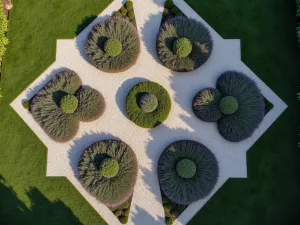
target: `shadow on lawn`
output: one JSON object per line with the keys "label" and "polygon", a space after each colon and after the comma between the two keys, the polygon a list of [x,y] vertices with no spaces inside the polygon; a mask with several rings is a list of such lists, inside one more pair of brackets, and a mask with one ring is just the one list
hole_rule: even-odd
{"label": "shadow on lawn", "polygon": [[86,16],[82,21],[80,24],[79,23],[75,32],[76,36],[80,34],[89,24],[97,18],[97,16],[95,15],[89,15],[91,16]]}
{"label": "shadow on lawn", "polygon": [[9,186],[4,178],[0,174],[0,224],[3,225],[33,224],[54,225],[58,225],[62,224],[67,225],[80,225],[82,224],[79,220],[73,213],[62,201],[58,200],[51,202],[35,187],[30,187],[26,194],[30,201],[30,207],[28,207],[19,199],[17,195],[14,191],[11,186]]}

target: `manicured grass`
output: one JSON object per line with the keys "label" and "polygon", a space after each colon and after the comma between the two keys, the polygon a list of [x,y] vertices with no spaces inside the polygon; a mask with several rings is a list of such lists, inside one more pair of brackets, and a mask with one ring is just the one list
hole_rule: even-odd
{"label": "manicured grass", "polygon": [[248,155],[248,179],[233,179],[227,182],[199,213],[191,220],[190,225],[261,225],[293,225],[299,223],[299,191],[300,187],[299,166],[299,149],[297,148],[299,128],[299,104],[296,99],[296,94],[299,90],[300,68],[300,50],[297,45],[296,30],[295,6],[294,1],[279,0],[188,0],[186,1],[219,33],[225,38],[240,38],[242,42],[242,57],[244,62],[273,90],[290,106],[283,114],[249,151]]}
{"label": "manicured grass", "polygon": [[[55,60],[56,39],[61,38],[66,39],[75,37],[78,28],[83,29],[82,22],[86,22],[85,17],[92,17],[99,14],[113,0],[62,0],[25,0],[14,0],[14,7],[10,14],[10,23],[8,36],[10,40],[2,70],[2,78],[1,82],[4,98],[0,99],[0,113],[1,117],[0,128],[0,175],[5,178],[4,184],[0,184],[0,194],[1,198],[0,209],[0,224],[16,225],[21,224],[65,224],[106,224],[103,220],[72,185],[66,178],[46,178],[46,148],[8,104],[15,98],[49,66]],[[26,192],[31,190],[31,186],[35,192],[29,196]],[[17,195],[13,194],[11,188],[15,191]],[[24,208],[23,212],[17,206]]]}

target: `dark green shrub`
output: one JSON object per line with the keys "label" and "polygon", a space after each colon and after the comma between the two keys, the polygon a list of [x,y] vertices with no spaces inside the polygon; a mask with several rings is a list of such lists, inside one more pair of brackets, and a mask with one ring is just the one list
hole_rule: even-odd
{"label": "dark green shrub", "polygon": [[130,212],[130,208],[126,208],[123,212],[122,214],[127,217],[129,216]]}
{"label": "dark green shrub", "polygon": [[265,108],[264,99],[259,89],[253,80],[248,77],[242,73],[234,71],[229,71],[222,74],[217,81],[217,87],[220,92],[222,96],[233,96],[237,100],[238,104],[238,110],[234,114],[228,115],[223,115],[221,119],[218,122],[218,128],[221,135],[227,140],[233,142],[238,142],[250,137],[253,133],[258,127],[262,120],[265,114]]}
{"label": "dark green shrub", "polygon": [[[186,205],[203,198],[209,195],[216,184],[218,179],[219,169],[217,160],[213,153],[203,145],[197,142],[189,140],[181,140],[173,143],[166,148],[161,155],[158,162],[158,178],[163,194],[174,203],[182,205]],[[183,178],[177,174],[176,167],[177,163],[183,159],[188,159],[193,161],[196,166],[196,174],[191,178]]]}
{"label": "dark green shrub", "polygon": [[112,158],[105,158],[100,162],[99,171],[102,176],[106,178],[112,178],[116,176],[118,174],[119,170],[119,166],[118,161]]}
{"label": "dark green shrub", "polygon": [[166,217],[166,225],[172,225],[173,223],[173,222],[172,218],[168,217],[167,219]]}
{"label": "dark green shrub", "polygon": [[127,1],[125,4],[126,9],[129,10],[133,9],[133,2],[131,1]]}
{"label": "dark green shrub", "polygon": [[158,105],[158,101],[155,95],[151,94],[145,94],[141,96],[139,103],[139,105],[142,110],[143,111],[147,113],[151,113],[152,112],[156,109]]}
{"label": "dark green shrub", "polygon": [[164,204],[163,207],[165,212],[170,212],[172,209],[172,204],[166,203],[168,204]]}
{"label": "dark green shrub", "polygon": [[174,53],[180,57],[187,57],[192,51],[193,46],[190,40],[186,38],[178,38],[178,39],[174,41],[173,48]]}
{"label": "dark green shrub", "polygon": [[112,57],[114,57],[119,55],[123,52],[122,51],[123,48],[121,42],[119,40],[112,38],[108,38],[110,39],[107,39],[104,45],[104,50],[106,54]]}
{"label": "dark green shrub", "polygon": [[[90,33],[86,42],[85,49],[86,53],[91,64],[100,70],[111,73],[124,71],[130,68],[136,61],[138,57],[140,49],[139,37],[136,28],[130,23],[123,19],[114,17],[99,23],[95,25]],[[118,55],[114,57],[109,56],[104,49],[105,41],[112,38],[113,39],[119,40],[123,48],[122,52]]]}
{"label": "dark green shrub", "polygon": [[238,109],[238,102],[235,97],[231,96],[225,96],[220,99],[219,106],[221,112],[226,115],[230,115],[235,113]]}
{"label": "dark green shrub", "polygon": [[180,11],[176,13],[175,16],[185,16],[183,12]]}
{"label": "dark green shrub", "polygon": [[176,6],[172,8],[171,11],[172,14],[175,15],[179,12],[181,11],[179,10]]}
{"label": "dark green shrub", "polygon": [[114,213],[115,216],[118,217],[122,215],[122,210],[116,210]]}
{"label": "dark green shrub", "polygon": [[162,202],[165,203],[170,203],[170,201],[167,197],[163,196],[162,197]]}
{"label": "dark green shrub", "polygon": [[[116,207],[127,201],[131,196],[135,185],[137,174],[137,159],[132,149],[124,142],[115,140],[105,140],[93,144],[84,151],[78,164],[78,177],[83,187],[101,202],[109,207]],[[102,160],[106,158],[112,158],[118,161],[119,167],[119,171],[117,175],[112,178],[106,178],[100,174],[99,168]]]}
{"label": "dark green shrub", "polygon": [[127,21],[130,21],[130,19],[127,15],[124,19]]}
{"label": "dark green shrub", "polygon": [[171,213],[174,218],[176,218],[181,214],[180,211],[176,210],[172,210],[172,212]]}
{"label": "dark green shrub", "polygon": [[168,17],[169,13],[169,12],[164,10],[163,12],[163,16],[166,17]]}
{"label": "dark green shrub", "polygon": [[176,165],[176,171],[177,173],[180,177],[188,179],[194,177],[195,173],[196,175],[196,169],[197,171],[196,165],[192,160],[188,159],[181,159]]}
{"label": "dark green shrub", "polygon": [[[171,109],[171,100],[167,91],[160,85],[156,83],[152,82],[142,82],[135,86],[129,93],[127,97],[126,104],[126,110],[129,117],[131,121],[132,121],[139,126],[146,128],[153,128],[159,125],[164,122],[167,118]],[[150,113],[145,112],[140,108],[139,104],[141,97],[146,93],[155,95],[158,101],[158,105],[154,111]]]}
{"label": "dark green shrub", "polygon": [[3,2],[0,7],[0,66],[1,68],[1,63],[3,59],[6,50],[6,46],[7,46],[9,42],[7,37],[8,25],[8,21],[7,17],[4,13],[3,8]]}
{"label": "dark green shrub", "polygon": [[63,96],[60,101],[60,107],[63,112],[69,114],[71,114],[75,112],[78,106],[78,99],[73,95],[68,94],[64,96]]}
{"label": "dark green shrub", "polygon": [[[95,106],[91,107],[89,100],[93,101],[92,97],[96,97],[88,95],[83,95],[83,97],[78,97],[77,93],[86,93],[82,87],[81,81],[78,75],[74,71],[66,70],[56,74],[42,89],[37,92],[35,96],[31,99],[30,110],[34,118],[48,135],[54,140],[60,142],[68,141],[76,135],[79,125],[79,120],[84,118],[88,121],[94,120],[93,114],[89,114],[90,111],[95,112],[104,110],[103,108],[95,109]],[[59,106],[60,101],[66,94],[74,95],[75,93],[79,101],[77,109],[73,114],[67,114],[62,111]],[[94,94],[94,92],[98,93],[95,89],[90,88]]]}
{"label": "dark green shrub", "polygon": [[127,13],[127,15],[131,21],[132,20],[136,17],[135,16],[134,11],[130,11]]}
{"label": "dark green shrub", "polygon": [[114,16],[117,17],[122,17],[122,14],[118,11],[114,13]]}
{"label": "dark green shrub", "polygon": [[22,103],[24,104],[22,104],[25,109],[29,110],[30,108],[30,100],[27,100]]}
{"label": "dark green shrub", "polygon": [[123,209],[126,209],[130,207],[130,205],[129,201],[126,202],[121,205],[122,210]]}
{"label": "dark green shrub", "polygon": [[127,224],[128,222],[128,217],[124,216],[121,216],[119,219],[119,221],[123,224]]}
{"label": "dark green shrub", "polygon": [[[213,45],[212,39],[209,30],[201,23],[193,19],[189,19],[184,17],[175,17],[166,21],[161,27],[158,35],[157,42],[157,52],[160,59],[163,65],[172,70],[180,72],[185,72],[194,70],[200,67],[207,61],[211,54]],[[191,41],[192,45],[192,50],[187,57],[181,57],[173,52],[173,46],[175,41],[180,38],[186,38]]]}
{"label": "dark green shrub", "polygon": [[166,0],[165,5],[165,7],[170,9],[174,7],[175,5],[173,2],[173,0]]}
{"label": "dark green shrub", "polygon": [[219,108],[219,101],[221,97],[221,95],[217,89],[209,88],[205,88],[196,94],[195,98],[194,96],[192,107],[195,114],[198,118],[206,122],[217,122],[222,116],[222,114]]}
{"label": "dark green shrub", "polygon": [[127,10],[124,6],[120,9],[120,13],[124,16],[126,16],[126,15],[128,11]]}

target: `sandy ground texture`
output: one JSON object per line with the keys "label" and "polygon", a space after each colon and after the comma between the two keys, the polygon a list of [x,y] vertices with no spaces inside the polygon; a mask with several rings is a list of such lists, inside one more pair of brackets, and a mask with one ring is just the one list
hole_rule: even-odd
{"label": "sandy ground texture", "polygon": [[[122,6],[122,0],[116,0],[81,33],[74,40],[57,40],[57,48],[56,61],[35,81],[10,104],[15,110],[48,148],[47,176],[55,177],[66,176],[70,181],[84,197],[109,224],[120,224],[118,220],[106,206],[100,203],[83,188],[76,177],[78,159],[85,148],[95,142],[106,139],[121,139],[131,146],[137,156],[139,164],[138,178],[134,192],[129,220],[129,224],[147,225],[164,224],[164,211],[162,205],[161,195],[156,171],[158,159],[164,148],[174,141],[185,139],[198,141],[208,147],[216,156],[219,162],[220,176],[217,184],[209,196],[192,204],[180,215],[174,224],[186,224],[229,178],[247,178],[246,152],[279,116],[288,106],[241,61],[240,40],[225,40],[214,30],[182,0],[174,0],[177,6],[187,15],[207,25],[211,32],[215,44],[210,58],[204,65],[195,71],[182,74],[170,71],[159,62],[156,51],[156,39],[162,16],[164,0],[134,0],[134,5],[138,30],[141,40],[141,53],[136,64],[125,72],[114,74],[105,73],[98,70],[86,61],[86,56],[84,52],[84,44],[88,34],[93,25],[108,18],[111,14]],[[255,131],[252,137],[239,143],[232,143],[223,139],[218,132],[216,123],[206,123],[201,121],[193,114],[191,102],[195,94],[204,87],[215,87],[216,81],[220,74],[227,70],[237,70],[243,72],[256,81],[263,94],[275,107],[265,116],[259,128]],[[80,123],[79,131],[74,139],[66,143],[61,144],[51,140],[34,120],[30,113],[22,107],[22,101],[31,97],[53,77],[56,72],[65,68],[72,69],[78,73],[84,84],[100,91],[106,100],[106,108],[103,116],[94,122],[86,123]],[[125,107],[126,96],[131,88],[136,84],[146,80],[157,82],[164,86],[168,91],[172,100],[172,108],[168,119],[161,125],[153,129],[144,129],[137,126],[127,118]]]}

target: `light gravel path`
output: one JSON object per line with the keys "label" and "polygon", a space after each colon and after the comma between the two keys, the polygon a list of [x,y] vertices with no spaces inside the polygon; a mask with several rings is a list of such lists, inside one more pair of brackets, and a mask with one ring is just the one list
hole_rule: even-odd
{"label": "light gravel path", "polygon": [[[187,139],[198,141],[208,147],[216,156],[219,162],[220,170],[220,178],[211,195],[190,205],[180,216],[174,224],[186,224],[229,178],[247,178],[246,152],[279,116],[287,108],[286,104],[241,61],[240,40],[225,40],[219,35],[182,0],[174,0],[177,6],[188,16],[204,23],[210,28],[214,43],[214,47],[210,59],[200,68],[195,71],[183,74],[170,71],[159,63],[155,47],[156,39],[161,20],[164,0],[133,0],[138,29],[141,39],[141,52],[137,63],[127,71],[117,74],[109,74],[99,71],[86,61],[83,49],[87,35],[93,25],[107,18],[122,6],[122,0],[115,0],[107,9],[74,40],[58,40],[56,60],[50,67],[19,96],[10,104],[48,148],[47,176],[65,176],[105,220],[110,224],[120,224],[114,215],[107,208],[86,192],[75,176],[78,160],[83,150],[94,142],[110,138],[121,139],[131,146],[135,152],[139,163],[139,172],[132,203],[129,224],[146,225],[164,224],[164,214],[156,171],[158,159],[165,147],[176,140]],[[215,123],[206,123],[199,120],[192,112],[191,102],[195,94],[201,89],[208,86],[215,87],[218,76],[226,70],[237,70],[243,72],[256,81],[264,96],[275,106],[265,117],[259,128],[254,133],[252,137],[239,143],[232,143],[225,140],[219,134]],[[106,109],[103,116],[96,121],[88,123],[80,123],[79,131],[75,138],[68,143],[60,144],[51,140],[34,120],[30,113],[23,108],[21,104],[23,100],[31,97],[62,68],[68,68],[77,72],[81,78],[84,85],[88,85],[100,91],[106,100]],[[128,119],[125,110],[125,99],[130,89],[136,84],[145,80],[149,80],[160,83],[168,90],[172,100],[172,108],[169,116],[165,123],[154,129],[144,129],[137,126]]]}

